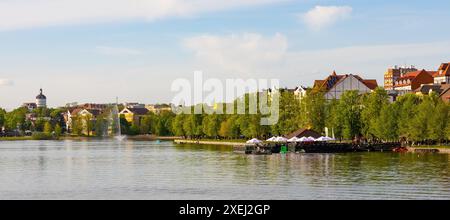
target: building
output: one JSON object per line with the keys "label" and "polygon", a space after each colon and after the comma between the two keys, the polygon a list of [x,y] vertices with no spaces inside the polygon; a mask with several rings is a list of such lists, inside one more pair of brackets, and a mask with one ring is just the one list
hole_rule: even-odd
{"label": "building", "polygon": [[396,66],[393,68],[389,68],[384,75],[384,88],[387,90],[393,90],[395,86],[395,82],[401,77],[406,74],[410,72],[419,71],[414,66],[406,67],[400,67]]}
{"label": "building", "polygon": [[46,108],[47,106],[47,98],[43,93],[42,87],[40,90],[40,94],[36,96],[36,104],[37,108]]}
{"label": "building", "polygon": [[130,123],[134,125],[140,126],[143,118],[150,112],[147,108],[124,108],[119,114],[122,118],[122,116]]}
{"label": "building", "polygon": [[84,124],[82,124],[82,133],[85,135],[92,135],[94,130],[93,126],[89,129],[88,127],[88,123],[87,118],[92,123],[90,124],[94,126],[98,116],[102,114],[102,111],[98,109],[92,109],[76,108],[72,110],[68,110],[68,111],[64,116],[64,118],[66,122],[66,129],[68,132],[72,132],[73,127],[73,123],[76,119],[80,117],[84,119],[86,120],[82,120],[80,121]]}
{"label": "building", "polygon": [[306,97],[307,93],[307,88],[302,86],[300,86],[296,88],[294,92],[295,97],[299,100],[301,100]]}
{"label": "building", "polygon": [[425,84],[433,84],[434,80],[433,76],[434,72],[427,71],[425,70],[420,70],[422,71],[418,71],[410,72],[397,79],[395,82],[394,89],[401,95],[412,92],[416,90],[420,87]]}
{"label": "building", "polygon": [[450,63],[442,63],[437,72],[433,74],[434,79],[434,83],[437,84],[450,84]]}
{"label": "building", "polygon": [[450,103],[450,84],[445,84],[447,85],[442,85],[442,90],[440,96],[440,97],[444,102],[449,103]]}
{"label": "building", "polygon": [[22,106],[23,107],[27,108],[29,112],[31,112],[37,108],[37,104],[35,103],[26,103],[22,104]]}
{"label": "building", "polygon": [[378,87],[378,84],[376,80],[368,79],[364,79],[360,76],[351,74],[341,75],[336,74],[334,71],[333,74],[329,76],[324,80],[316,80],[314,84],[314,90],[321,91],[325,92],[325,98],[328,100],[336,99],[340,99],[343,93],[347,91],[352,91],[357,90],[361,94],[370,93]]}
{"label": "building", "polygon": [[167,112],[172,111],[172,107],[170,105],[166,104],[158,104],[154,105],[145,105],[145,107],[147,110],[156,114],[159,114],[163,112]]}
{"label": "building", "polygon": [[417,89],[413,92],[417,95],[428,95],[433,92],[434,92],[439,95],[439,96],[443,101],[448,103],[450,100],[450,84],[425,84],[427,85],[422,85]]}
{"label": "building", "polygon": [[317,138],[321,137],[321,134],[315,131],[308,129],[300,129],[292,133],[287,135],[286,138],[289,139],[296,137],[298,138],[307,137],[312,137],[317,139]]}

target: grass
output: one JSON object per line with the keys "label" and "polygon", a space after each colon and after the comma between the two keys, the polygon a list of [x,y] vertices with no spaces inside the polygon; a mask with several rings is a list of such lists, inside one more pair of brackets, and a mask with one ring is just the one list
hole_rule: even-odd
{"label": "grass", "polygon": [[438,148],[445,149],[450,149],[450,146],[437,146],[439,145],[432,146],[428,146],[422,145],[424,146],[412,146],[415,148],[423,148],[428,149],[426,148],[433,149],[440,149]]}
{"label": "grass", "polygon": [[25,137],[0,137],[0,141],[18,141],[29,140],[33,140],[33,138],[29,136]]}

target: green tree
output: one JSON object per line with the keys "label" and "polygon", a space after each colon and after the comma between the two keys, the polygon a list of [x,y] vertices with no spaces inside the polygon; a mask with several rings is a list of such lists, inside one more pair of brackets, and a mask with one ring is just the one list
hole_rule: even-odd
{"label": "green tree", "polygon": [[43,132],[47,134],[51,134],[53,131],[53,127],[51,123],[47,121],[44,126]]}
{"label": "green tree", "polygon": [[172,127],[173,132],[175,136],[180,136],[185,137],[186,135],[186,134],[183,128],[183,124],[186,116],[185,115],[181,113],[181,114],[176,115],[173,122]]}
{"label": "green tree", "polygon": [[382,109],[381,110],[380,115],[377,119],[375,124],[374,124],[372,129],[376,136],[382,139],[382,140],[391,141],[396,141],[399,139],[398,128],[398,105],[390,104],[387,105],[384,105]]}
{"label": "green tree", "polygon": [[57,123],[54,130],[55,134],[56,137],[60,137],[62,134],[62,127],[58,124]]}
{"label": "green tree", "polygon": [[445,104],[442,100],[437,101],[437,103],[433,110],[432,108],[432,114],[428,117],[430,117],[427,122],[428,122],[428,137],[429,139],[441,141],[447,139],[446,129],[447,129],[449,121],[449,106]]}
{"label": "green tree", "polygon": [[361,135],[361,111],[362,107],[360,103],[360,96],[358,91],[345,91],[342,95],[339,101],[338,110],[339,117],[343,126],[343,137],[346,139],[352,139],[357,136]]}
{"label": "green tree", "polygon": [[0,130],[5,124],[5,117],[7,113],[6,110],[0,108]]}
{"label": "green tree", "polygon": [[361,112],[361,130],[365,137],[375,137],[377,133],[377,128],[376,124],[378,123],[381,112],[382,109],[389,105],[389,96],[384,88],[378,87],[371,93],[366,94],[362,98],[362,106],[363,108]]}

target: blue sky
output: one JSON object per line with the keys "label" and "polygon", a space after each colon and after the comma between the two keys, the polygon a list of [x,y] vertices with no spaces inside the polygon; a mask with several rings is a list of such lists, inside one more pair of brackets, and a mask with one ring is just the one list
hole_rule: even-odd
{"label": "blue sky", "polygon": [[171,83],[178,78],[191,79],[195,70],[202,70],[207,77],[225,78],[278,78],[283,86],[312,85],[313,80],[324,78],[334,69],[339,73],[355,73],[367,78],[376,78],[381,85],[385,69],[394,65],[412,64],[424,69],[436,69],[441,62],[449,62],[450,31],[447,27],[450,20],[449,1],[378,1],[248,0],[215,1],[199,0],[135,0],[69,0],[65,1],[43,0],[0,0],[0,94],[0,106],[10,109],[33,100],[40,87],[44,87],[50,106],[59,106],[71,102],[112,102],[117,95],[123,101],[135,101],[147,103],[170,102],[174,95],[170,90]]}

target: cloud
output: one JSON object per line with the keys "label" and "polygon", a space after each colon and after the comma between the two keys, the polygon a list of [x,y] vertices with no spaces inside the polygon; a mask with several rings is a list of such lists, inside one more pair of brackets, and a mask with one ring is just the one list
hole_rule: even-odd
{"label": "cloud", "polygon": [[271,37],[265,37],[259,34],[251,33],[244,33],[242,34],[234,34],[226,36],[203,35],[186,39],[183,42],[184,46],[194,52],[197,59],[204,65],[210,65],[222,70],[241,74],[242,73],[250,73],[254,71],[264,70],[265,67],[281,61],[286,52],[288,44],[285,36],[278,33]]}
{"label": "cloud", "polygon": [[432,70],[437,68],[441,62],[446,62],[448,58],[448,52],[446,48],[450,47],[450,41],[406,44],[364,45],[316,50],[290,50],[288,40],[283,34],[276,34],[272,36],[265,36],[255,33],[246,33],[221,36],[215,35],[202,35],[184,40],[184,46],[192,50],[198,63],[197,68],[209,74],[209,71],[215,71],[226,77],[250,78],[279,78],[283,84],[293,86],[293,84],[311,85],[313,80],[323,78],[335,69],[340,73],[349,73],[360,74],[364,77],[377,79],[379,84],[383,84],[383,75],[387,68],[394,65],[412,64],[418,67]]}
{"label": "cloud", "polygon": [[14,85],[14,82],[12,80],[6,79],[0,79],[0,87],[5,86],[10,86]]}
{"label": "cloud", "polygon": [[239,7],[245,7],[261,5],[286,1],[287,0],[232,0],[222,1],[200,0],[95,0],[16,0],[12,1],[0,1],[0,30],[10,30],[60,25],[96,23],[137,20],[150,21],[171,17],[177,17],[192,16],[201,13],[231,9]]}
{"label": "cloud", "polygon": [[99,46],[95,48],[95,50],[96,52],[104,55],[113,56],[134,56],[143,54],[143,52],[139,50],[130,48],[109,47],[107,46]]}
{"label": "cloud", "polygon": [[348,18],[351,14],[353,10],[352,7],[346,6],[317,6],[304,14],[300,15],[301,20],[308,25],[310,29],[317,31],[332,25],[340,20]]}

